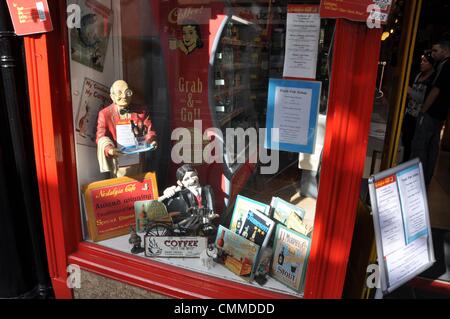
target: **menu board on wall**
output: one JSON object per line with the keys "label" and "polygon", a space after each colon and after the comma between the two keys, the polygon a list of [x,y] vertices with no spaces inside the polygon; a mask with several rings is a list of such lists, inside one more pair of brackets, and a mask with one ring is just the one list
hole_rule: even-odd
{"label": "menu board on wall", "polygon": [[378,21],[382,23],[386,23],[388,19],[393,0],[322,0],[320,7],[320,16],[323,18],[345,18],[353,21],[364,22],[371,20]]}
{"label": "menu board on wall", "polygon": [[433,250],[425,186],[422,166],[418,159],[416,159],[374,176],[369,181],[369,185],[377,246],[377,250],[380,269],[382,292],[390,293],[428,268],[435,262]]}
{"label": "menu board on wall", "polygon": [[316,73],[321,21],[320,22],[319,6],[309,5],[288,5],[286,40],[286,48],[284,70],[283,76],[286,77],[312,79],[316,79]]}

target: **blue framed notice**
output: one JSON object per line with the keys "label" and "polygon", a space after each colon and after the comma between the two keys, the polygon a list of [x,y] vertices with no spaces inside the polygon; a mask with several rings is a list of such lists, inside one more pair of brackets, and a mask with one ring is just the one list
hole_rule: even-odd
{"label": "blue framed notice", "polygon": [[270,79],[269,88],[267,118],[267,130],[265,144],[265,148],[268,149],[298,153],[303,153],[314,154],[318,117],[322,83],[317,81]]}

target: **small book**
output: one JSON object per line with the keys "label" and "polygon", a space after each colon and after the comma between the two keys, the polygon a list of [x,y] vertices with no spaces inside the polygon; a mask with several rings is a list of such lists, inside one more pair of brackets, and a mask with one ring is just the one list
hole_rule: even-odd
{"label": "small book", "polygon": [[253,280],[254,273],[260,248],[259,246],[224,227],[220,225],[216,236],[215,244],[220,252],[220,257],[223,261],[224,266],[237,275],[248,281]]}
{"label": "small book", "polygon": [[272,215],[273,219],[279,222],[284,225],[288,228],[296,231],[304,235],[308,235],[309,231],[303,221],[305,215],[305,211],[301,208],[282,199],[277,197],[272,198],[271,206],[273,211]]}
{"label": "small book", "polygon": [[266,247],[271,235],[275,225],[275,222],[267,216],[262,213],[255,211],[249,210],[243,217],[243,222],[239,232],[241,236],[253,242],[262,247]]}
{"label": "small book", "polygon": [[162,203],[157,200],[147,200],[145,201],[138,201],[134,203],[135,216],[136,224],[136,232],[141,233],[145,232],[147,225],[151,222],[173,222],[168,213],[166,206]]}
{"label": "small book", "polygon": [[285,285],[298,292],[303,292],[306,272],[310,252],[311,240],[309,237],[298,233],[278,223],[276,230],[274,245],[274,253],[271,271],[273,277]]}
{"label": "small book", "polygon": [[242,227],[242,223],[245,217],[249,210],[261,212],[265,215],[270,216],[270,206],[266,204],[257,201],[240,195],[238,195],[235,203],[232,217],[230,225],[230,230],[238,234],[239,234],[240,230]]}

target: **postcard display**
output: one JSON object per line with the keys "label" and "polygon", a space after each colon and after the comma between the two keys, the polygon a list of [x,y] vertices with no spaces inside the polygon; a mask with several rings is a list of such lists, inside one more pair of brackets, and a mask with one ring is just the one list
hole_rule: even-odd
{"label": "postcard display", "polygon": [[[81,192],[85,238],[117,250],[203,273],[208,263],[208,273],[216,276],[298,295],[302,295],[311,244],[312,226],[305,226],[305,210],[278,197],[273,197],[271,203],[263,203],[257,200],[238,195],[234,205],[230,225],[218,225],[213,239],[204,228],[195,233],[185,232],[174,228],[174,215],[168,211],[158,193],[157,175],[153,173],[144,173],[140,176],[109,179],[99,172],[97,164],[97,147],[96,136],[98,113],[111,104],[110,88],[115,80],[122,78],[122,67],[120,27],[120,5],[114,1],[88,0],[68,0],[68,4],[79,4],[81,9],[81,28],[69,30],[72,97],[77,162],[79,184]],[[266,93],[273,97],[273,103],[269,103],[269,111],[274,114],[269,127],[275,127],[285,119],[277,121],[276,112],[282,104],[298,105],[299,96],[307,95],[304,106],[311,115],[301,128],[281,136],[281,148],[293,152],[313,153],[319,99],[321,87],[320,82],[270,79],[267,72],[261,72],[260,77],[244,71],[247,64],[252,69],[268,70],[268,53],[260,37],[255,36],[254,42],[245,38],[247,26],[239,19],[232,19],[224,26],[224,36],[215,55],[213,91],[215,111],[220,128],[257,126],[266,120],[246,105],[268,103],[265,95],[245,95],[246,89],[271,83],[271,88]],[[289,77],[298,76],[302,72],[307,72],[307,78],[314,78],[316,54],[314,44],[319,41],[314,36],[304,63],[300,61],[285,67],[293,72]],[[303,145],[293,147],[282,139],[297,138],[301,132],[306,136]],[[298,94],[280,100],[280,92],[285,87]],[[315,19],[312,32],[316,36],[318,26]],[[293,54],[295,48],[291,46],[286,54]],[[249,50],[238,53],[250,43]],[[93,14],[100,15],[102,19],[93,19]],[[273,145],[269,135],[268,144]]]}

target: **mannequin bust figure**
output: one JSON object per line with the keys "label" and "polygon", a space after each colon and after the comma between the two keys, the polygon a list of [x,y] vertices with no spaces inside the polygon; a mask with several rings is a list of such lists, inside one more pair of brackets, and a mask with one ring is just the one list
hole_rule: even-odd
{"label": "mannequin bust figure", "polygon": [[101,173],[110,172],[112,177],[117,177],[128,176],[142,173],[141,168],[142,160],[138,158],[137,162],[127,165],[121,165],[119,158],[128,156],[121,153],[119,147],[124,145],[131,140],[137,137],[133,130],[135,125],[141,128],[141,132],[145,132],[141,138],[145,139],[145,143],[155,148],[157,147],[156,134],[152,129],[152,124],[146,108],[131,103],[133,92],[125,81],[119,79],[111,86],[110,95],[113,103],[99,112],[96,137],[97,147],[97,154]]}

